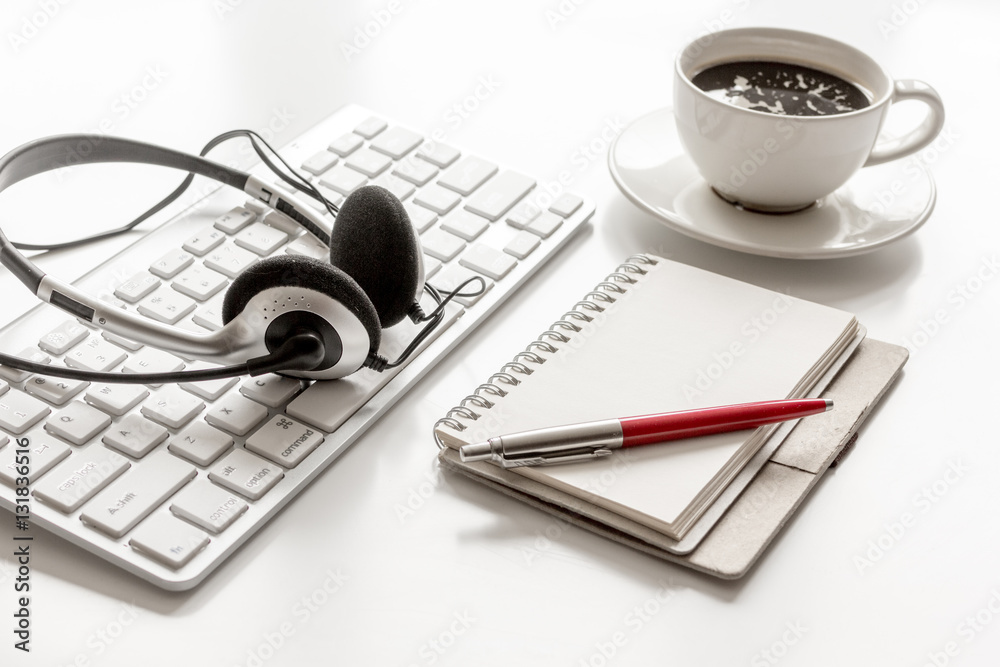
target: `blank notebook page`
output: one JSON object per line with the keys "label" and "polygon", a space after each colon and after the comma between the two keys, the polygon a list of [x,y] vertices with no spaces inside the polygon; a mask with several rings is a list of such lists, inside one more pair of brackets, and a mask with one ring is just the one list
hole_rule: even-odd
{"label": "blank notebook page", "polygon": [[[473,442],[495,435],[560,424],[805,395],[817,374],[817,369],[845,339],[853,338],[858,323],[851,314],[777,293],[674,262],[661,261],[600,313],[587,323],[542,364],[530,364],[534,372],[495,403],[489,418],[476,421],[461,436],[462,441]],[[516,469],[517,474],[528,476],[670,534],[674,523],[755,432],[741,431],[619,451],[606,458],[574,464]]]}

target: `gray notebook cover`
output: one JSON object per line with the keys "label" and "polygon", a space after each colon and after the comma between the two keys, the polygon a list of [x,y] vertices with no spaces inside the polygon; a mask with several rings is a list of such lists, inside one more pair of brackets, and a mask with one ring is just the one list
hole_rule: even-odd
{"label": "gray notebook cover", "polygon": [[676,542],[652,530],[613,513],[591,505],[586,508],[587,517],[580,512],[584,501],[487,463],[462,463],[456,450],[444,449],[438,454],[442,467],[459,472],[571,523],[641,551],[721,578],[734,579],[746,574],[826,471],[837,463],[854,443],[861,425],[900,373],[909,355],[905,348],[866,338],[821,395],[834,400],[836,409],[798,422],[738,497],[692,550],[683,554],[676,553]]}

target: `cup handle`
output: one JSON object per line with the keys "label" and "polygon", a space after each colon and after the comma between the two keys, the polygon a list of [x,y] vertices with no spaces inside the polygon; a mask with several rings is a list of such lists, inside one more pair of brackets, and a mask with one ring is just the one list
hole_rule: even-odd
{"label": "cup handle", "polygon": [[922,149],[935,139],[943,127],[945,116],[944,106],[939,94],[929,85],[919,80],[906,79],[895,82],[892,100],[892,104],[910,99],[924,102],[929,108],[928,113],[918,127],[903,136],[883,141],[876,144],[863,166],[872,166],[897,159]]}

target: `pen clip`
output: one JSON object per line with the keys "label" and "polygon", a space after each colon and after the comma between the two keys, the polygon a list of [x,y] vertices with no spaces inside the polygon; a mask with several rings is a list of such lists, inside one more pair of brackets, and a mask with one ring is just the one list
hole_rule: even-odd
{"label": "pen clip", "polygon": [[584,452],[573,450],[563,453],[555,452],[545,456],[535,456],[519,458],[506,458],[498,454],[494,456],[493,460],[505,468],[552,465],[584,461],[611,455],[612,450],[603,447]]}

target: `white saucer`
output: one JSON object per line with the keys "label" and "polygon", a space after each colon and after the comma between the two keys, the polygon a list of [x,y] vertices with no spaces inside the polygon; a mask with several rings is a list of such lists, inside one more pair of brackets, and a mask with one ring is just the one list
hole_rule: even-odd
{"label": "white saucer", "polygon": [[636,205],[655,216],[670,228],[699,240],[722,247],[764,256],[804,259],[844,257],[873,251],[915,232],[931,214],[936,200],[936,188],[929,172],[913,157],[862,169],[846,184],[811,207],[796,213],[773,215],[751,212],[727,203],[711,191],[683,150],[676,133],[673,112],[669,109],[662,109],[637,118],[616,138],[609,151],[609,169],[618,187]]}

